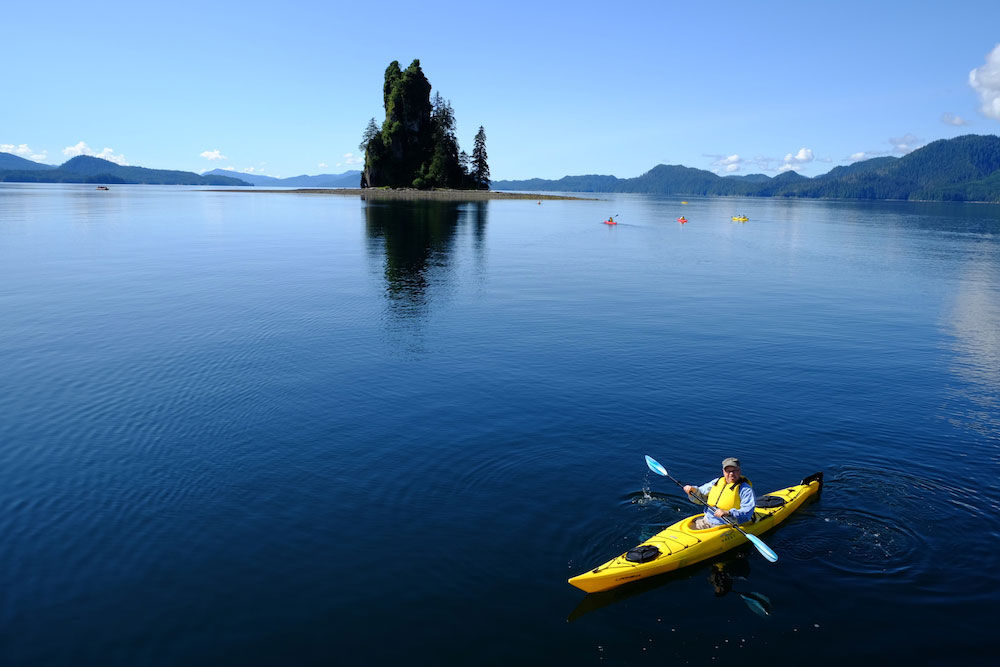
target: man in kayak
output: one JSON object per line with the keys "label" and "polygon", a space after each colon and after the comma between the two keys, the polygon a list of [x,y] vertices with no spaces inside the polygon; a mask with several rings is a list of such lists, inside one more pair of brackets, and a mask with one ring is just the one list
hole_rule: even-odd
{"label": "man in kayak", "polygon": [[686,484],[683,488],[688,495],[700,498],[711,507],[706,507],[704,516],[694,521],[693,528],[700,530],[725,524],[725,516],[737,524],[745,522],[753,517],[755,506],[755,496],[749,480],[742,476],[740,460],[730,456],[722,461],[723,475],[698,487]]}

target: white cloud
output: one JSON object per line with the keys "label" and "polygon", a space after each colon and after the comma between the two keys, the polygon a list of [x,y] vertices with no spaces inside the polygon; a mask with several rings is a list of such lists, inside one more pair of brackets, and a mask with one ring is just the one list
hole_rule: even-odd
{"label": "white cloud", "polygon": [[943,123],[955,126],[960,126],[969,125],[968,121],[957,115],[950,112],[943,112],[940,118]]}
{"label": "white cloud", "polygon": [[985,115],[1000,120],[1000,43],[987,55],[985,64],[969,72],[969,84],[979,95],[981,102],[981,112]]}
{"label": "white cloud", "polygon": [[829,163],[834,161],[831,157],[825,157],[817,158],[812,149],[803,147],[795,153],[788,153],[782,158],[771,157],[759,155],[747,159],[737,154],[726,155],[710,154],[703,154],[704,157],[712,158],[711,170],[719,175],[723,175],[740,171],[781,173],[816,161]]}
{"label": "white cloud", "polygon": [[327,168],[328,165],[324,162],[322,162],[317,165],[318,168]]}
{"label": "white cloud", "polygon": [[796,165],[805,164],[814,160],[813,150],[803,147],[794,155],[790,153],[786,154],[784,161],[787,164]]}
{"label": "white cloud", "polygon": [[17,155],[26,153],[31,152],[26,144],[21,144],[20,147],[16,146],[12,144],[0,144],[0,152],[8,153]]}
{"label": "white cloud", "polygon": [[76,145],[64,148],[62,152],[66,156],[71,158],[81,155],[85,155],[95,157],[113,162],[122,166],[128,166],[128,163],[122,154],[115,155],[111,147],[105,147],[101,152],[97,153],[84,142],[80,140]]}
{"label": "white cloud", "polygon": [[714,159],[711,164],[712,170],[717,174],[738,172],[746,161],[737,154],[730,155],[705,155]]}
{"label": "white cloud", "polygon": [[841,162],[845,161],[850,163],[879,157],[883,157],[893,155],[893,151],[860,151],[852,154]]}
{"label": "white cloud", "polygon": [[790,170],[794,170],[815,160],[814,154],[812,150],[803,146],[796,154],[787,153],[783,159],[783,164],[777,169],[778,173],[782,173]]}
{"label": "white cloud", "polygon": [[13,144],[0,144],[0,152],[9,153],[35,161],[41,161],[47,159],[47,151],[44,150],[39,152],[34,151],[26,144],[15,145]]}
{"label": "white cloud", "polygon": [[123,166],[128,166],[128,163],[122,154],[115,155],[112,148],[106,147],[99,153],[93,156],[110,161]]}
{"label": "white cloud", "polygon": [[10,144],[0,144],[0,152],[8,153],[23,157],[32,153],[33,151],[25,144],[16,145]]}
{"label": "white cloud", "polygon": [[220,150],[216,149],[211,151],[207,150],[200,153],[200,156],[206,159],[211,160],[217,160],[228,159],[226,156],[222,155]]}
{"label": "white cloud", "polygon": [[893,146],[893,152],[905,155],[923,146],[926,142],[910,133],[908,133],[902,137],[888,139],[889,143]]}
{"label": "white cloud", "polygon": [[62,152],[65,156],[70,157],[75,157],[86,153],[86,151],[90,151],[89,147],[85,143],[81,141],[76,146],[68,147],[64,148]]}
{"label": "white cloud", "polygon": [[359,156],[352,153],[346,153],[341,161],[336,164],[337,167],[346,166],[362,166],[364,163],[364,156]]}
{"label": "white cloud", "polygon": [[895,137],[887,140],[892,146],[892,150],[872,151],[873,150],[862,151],[851,154],[846,161],[852,162],[893,155],[904,155],[924,146],[926,142],[911,133],[908,133],[902,137]]}

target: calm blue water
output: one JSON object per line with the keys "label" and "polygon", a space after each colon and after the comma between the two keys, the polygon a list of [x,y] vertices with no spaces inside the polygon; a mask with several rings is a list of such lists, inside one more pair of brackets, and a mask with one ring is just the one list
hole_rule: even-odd
{"label": "calm blue water", "polygon": [[[1000,595],[1000,206],[926,204],[616,197],[602,201],[366,204],[353,197],[214,193],[186,188],[1,184],[0,206],[0,663],[29,665],[366,664],[701,664],[735,658],[754,664],[806,659],[822,665],[867,658],[928,661],[992,657],[992,625]],[[822,497],[764,539],[781,557],[770,565],[751,549],[610,595],[588,596],[565,583],[696,509],[643,465],[648,452],[686,483],[715,477],[723,456],[738,455],[759,492],[781,488],[821,469],[828,480]],[[733,591],[717,597],[708,578],[717,567],[731,574]],[[771,615],[756,614],[739,593],[766,595]],[[600,222],[618,213],[617,228]]]}

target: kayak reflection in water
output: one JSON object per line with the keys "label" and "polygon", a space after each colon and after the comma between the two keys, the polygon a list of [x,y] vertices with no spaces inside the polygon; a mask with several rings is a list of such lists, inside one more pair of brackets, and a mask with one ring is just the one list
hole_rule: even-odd
{"label": "kayak reflection in water", "polygon": [[717,562],[712,565],[708,578],[713,587],[715,596],[720,597],[724,596],[732,590],[734,578],[738,577],[747,578],[750,573],[750,565],[746,558],[741,557]]}
{"label": "kayak reflection in water", "polygon": [[[744,556],[719,561],[713,564],[707,579],[712,586],[715,597],[722,597],[733,590],[734,580],[739,579],[746,580],[750,573],[750,563]],[[763,617],[771,616],[772,608],[770,600],[760,592],[743,592],[734,590],[753,612]]]}

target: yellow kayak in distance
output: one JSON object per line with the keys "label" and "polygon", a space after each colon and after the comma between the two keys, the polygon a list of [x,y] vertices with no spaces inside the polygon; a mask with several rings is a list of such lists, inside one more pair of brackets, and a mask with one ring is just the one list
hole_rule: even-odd
{"label": "yellow kayak in distance", "polygon": [[732,216],[731,219],[732,221],[736,221],[745,222],[750,220],[747,216]]}
{"label": "yellow kayak in distance", "polygon": [[[747,538],[730,526],[724,525],[701,530],[693,529],[692,522],[704,513],[699,513],[679,521],[628,551],[589,571],[568,579],[570,584],[588,593],[610,590],[624,584],[672,571],[705,560],[748,542]],[[823,473],[819,472],[805,478],[798,484],[758,497],[753,519],[738,526],[749,534],[759,535],[777,526],[810,499],[818,497],[823,484]]]}

